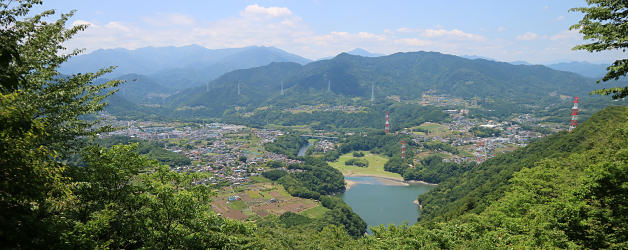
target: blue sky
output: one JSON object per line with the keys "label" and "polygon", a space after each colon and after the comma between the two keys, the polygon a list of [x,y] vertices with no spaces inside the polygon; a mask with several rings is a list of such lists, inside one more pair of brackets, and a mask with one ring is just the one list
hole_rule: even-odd
{"label": "blue sky", "polygon": [[582,43],[581,35],[576,31],[569,31],[569,27],[581,18],[581,14],[567,11],[572,7],[585,6],[584,0],[532,1],[391,1],[325,1],[321,0],[279,1],[126,1],[112,0],[104,1],[48,0],[39,10],[52,8],[64,13],[74,9],[78,10],[70,23],[90,25],[88,30],[80,34],[67,45],[71,48],[85,48],[88,52],[104,48],[123,48],[132,49],[149,46],[178,46],[197,44],[213,49],[256,45],[273,46],[312,59],[330,56],[359,47],[375,53],[387,54],[403,51],[432,51],[460,55],[478,55],[505,61],[523,60],[533,63],[551,63],[565,61],[609,62],[627,56],[619,51],[596,53],[570,50],[573,46]]}

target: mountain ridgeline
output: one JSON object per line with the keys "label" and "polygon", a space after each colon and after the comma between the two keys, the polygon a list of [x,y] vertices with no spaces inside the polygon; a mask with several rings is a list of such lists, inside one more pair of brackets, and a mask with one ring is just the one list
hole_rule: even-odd
{"label": "mountain ridgeline", "polygon": [[[376,102],[382,102],[386,97],[397,96],[404,100],[419,99],[424,92],[431,90],[436,93],[465,98],[480,98],[494,102],[507,102],[518,105],[527,104],[556,103],[561,101],[560,96],[584,95],[594,88],[593,80],[573,73],[557,71],[543,66],[514,65],[480,59],[471,60],[455,56],[432,52],[395,53],[394,55],[379,57],[362,57],[343,53],[330,60],[322,60],[303,65],[295,63],[272,63],[265,66],[229,72],[204,86],[189,89],[165,99],[166,107],[198,116],[221,116],[224,111],[232,107],[243,107],[250,111],[263,106],[288,107],[297,105],[326,103],[335,104],[369,103],[372,87]],[[283,84],[284,95],[280,95]]]}
{"label": "mountain ridgeline", "polygon": [[67,74],[96,71],[101,68],[113,65],[117,66],[116,70],[105,77],[116,78],[131,74],[136,74],[151,78],[151,80],[162,86],[172,90],[179,90],[204,84],[223,74],[234,70],[262,66],[274,62],[293,62],[301,64],[310,62],[310,60],[273,47],[254,46],[239,48],[217,49],[213,50],[197,45],[191,45],[180,47],[148,47],[131,50],[119,48],[115,49],[98,50],[88,54],[74,57],[62,65],[60,72]]}

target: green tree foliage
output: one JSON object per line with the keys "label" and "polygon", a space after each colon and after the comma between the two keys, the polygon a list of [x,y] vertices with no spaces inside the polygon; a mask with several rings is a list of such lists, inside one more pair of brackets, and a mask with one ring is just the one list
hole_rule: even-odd
{"label": "green tree foliage", "polygon": [[353,151],[353,156],[356,157],[364,157],[364,152],[356,151],[354,153]]}
{"label": "green tree foliage", "polygon": [[64,232],[63,242],[73,248],[196,248],[233,247],[246,245],[250,238],[244,236],[252,230],[245,224],[220,218],[215,213],[211,213],[209,207],[211,191],[207,186],[193,184],[197,181],[208,177],[201,174],[193,173],[179,174],[162,165],[136,154],[136,145],[117,145],[109,149],[91,147],[83,154],[87,165],[73,170],[73,192],[76,196],[76,204],[65,214],[71,219],[69,231]]}
{"label": "green tree foliage", "polygon": [[406,170],[410,169],[410,165],[406,159],[401,159],[400,157],[396,157],[390,159],[386,162],[383,169],[389,172],[398,173],[402,175],[404,174]]}
{"label": "green tree foliage", "polygon": [[434,140],[436,141],[431,141],[423,143],[422,145],[425,149],[437,151],[442,151],[449,152],[453,154],[458,154],[459,150],[449,144],[439,141]]}
{"label": "green tree foliage", "polygon": [[412,141],[410,136],[401,134],[391,134],[387,135],[382,132],[384,131],[370,130],[365,132],[368,136],[357,134],[349,137],[342,141],[338,150],[341,155],[353,151],[369,151],[372,153],[385,155],[389,157],[400,157],[401,145],[401,141],[406,140],[408,148],[406,151],[408,157],[411,158],[413,154],[411,147],[417,146]]}
{"label": "green tree foliage", "polygon": [[282,223],[284,227],[288,228],[292,227],[311,223],[311,219],[305,216],[291,212],[285,212],[279,217],[280,223]]}
{"label": "green tree foliage", "polygon": [[352,159],[346,160],[344,164],[350,166],[367,167],[369,166],[369,164],[368,160],[365,159],[353,158]]}
{"label": "green tree foliage", "polygon": [[277,161],[269,161],[265,164],[269,167],[272,168],[280,168],[285,166],[285,164],[281,162]]}
{"label": "green tree foliage", "polygon": [[187,157],[185,155],[169,151],[164,148],[166,144],[159,142],[151,141],[147,141],[137,138],[133,138],[125,136],[114,136],[106,138],[99,139],[95,141],[98,145],[105,147],[110,147],[119,144],[123,144],[138,143],[137,151],[138,153],[147,155],[149,158],[157,160],[161,163],[170,166],[182,166],[191,164],[191,160]]}
{"label": "green tree foliage", "polygon": [[289,229],[277,226],[259,227],[256,231],[255,235],[263,249],[358,249],[358,242],[348,234],[346,230],[342,226],[332,225],[327,225],[322,227],[314,229],[304,229],[297,227],[293,227]]}
{"label": "green tree foliage", "polygon": [[264,149],[268,151],[280,154],[283,154],[289,157],[296,157],[300,148],[303,146],[307,145],[308,141],[304,138],[295,133],[290,133],[285,135],[279,136],[274,142],[264,143]]}
{"label": "green tree foliage", "polygon": [[119,82],[109,82],[95,85],[93,80],[112,69],[103,69],[96,73],[79,74],[70,76],[60,76],[56,69],[71,56],[78,54],[81,51],[75,50],[67,54],[61,54],[66,49],[61,45],[86,26],[66,27],[66,23],[73,13],[63,14],[54,22],[44,21],[55,17],[55,11],[51,10],[32,15],[29,9],[42,2],[35,0],[0,1],[0,121],[0,160],[1,170],[0,191],[2,195],[0,199],[0,235],[7,247],[30,248],[44,247],[57,235],[54,229],[61,219],[56,216],[66,205],[70,192],[67,185],[69,180],[63,176],[65,166],[58,161],[76,148],[75,139],[80,136],[92,135],[105,129],[91,129],[95,122],[79,118],[84,115],[93,113],[103,108],[102,100],[111,93],[104,92],[107,88],[115,87]]}
{"label": "green tree foliage", "polygon": [[328,224],[344,226],[349,234],[355,237],[362,236],[366,231],[367,226],[365,222],[356,214],[352,210],[346,203],[339,198],[334,196],[322,196],[321,199],[321,204],[332,211],[327,212],[324,219]]}
{"label": "green tree foliage", "polygon": [[262,176],[271,180],[275,181],[284,176],[288,174],[288,172],[283,170],[274,169],[274,170],[267,171],[262,173]]}
{"label": "green tree foliage", "polygon": [[[577,30],[584,35],[584,40],[592,40],[591,43],[576,46],[572,49],[579,50],[586,50],[590,52],[596,52],[608,50],[621,50],[625,53],[627,46],[628,32],[625,27],[627,24],[628,17],[627,6],[623,1],[605,0],[587,0],[588,7],[573,8],[569,11],[584,13],[583,19],[577,24],[570,27],[571,30]],[[628,73],[628,59],[621,59],[615,61],[612,65],[608,67],[608,72],[600,81],[618,80]],[[597,94],[608,95],[612,94],[612,99],[619,99],[628,96],[628,86],[623,87],[617,87],[600,89],[592,92]]]}
{"label": "green tree foliage", "polygon": [[441,157],[435,155],[429,156],[421,160],[421,164],[416,164],[411,167],[409,159],[393,158],[386,162],[383,169],[390,172],[399,173],[406,180],[418,180],[433,183],[439,183],[449,178],[456,177],[472,169],[475,165],[475,163],[464,163],[460,164],[451,162],[444,162]]}
{"label": "green tree foliage", "polygon": [[323,161],[313,158],[306,158],[305,163],[295,167],[306,171],[295,172],[283,177],[278,180],[291,195],[306,198],[318,199],[322,195],[334,194],[345,190],[344,177],[340,172]]}
{"label": "green tree foliage", "polygon": [[31,7],[41,1],[0,1],[1,48],[0,53],[0,105],[0,162],[2,174],[0,188],[0,235],[4,247],[33,249],[60,248],[223,248],[247,247],[250,232],[248,225],[219,218],[207,209],[209,190],[203,185],[192,185],[200,176],[179,174],[137,155],[137,147],[115,146],[111,149],[88,147],[82,158],[86,165],[82,167],[64,165],[61,161],[79,149],[78,138],[93,135],[106,129],[94,129],[95,120],[83,120],[82,116],[101,110],[104,105],[101,101],[110,93],[105,90],[116,86],[119,82],[94,83],[95,79],[110,70],[61,77],[56,70],[60,64],[80,51],[74,51],[62,56],[63,43],[86,26],[75,26],[66,30],[66,23],[72,14],[63,14],[57,21],[47,22],[56,12],[47,11],[22,20],[17,19],[27,16]]}
{"label": "green tree foliage", "polygon": [[442,158],[433,154],[421,160],[421,164],[417,164],[415,168],[407,169],[401,174],[405,180],[419,180],[431,183],[439,183],[449,178],[456,177],[474,168],[477,164],[473,163],[464,163],[444,162]]}
{"label": "green tree foliage", "polygon": [[473,133],[474,136],[479,137],[485,138],[488,137],[498,137],[501,135],[501,131],[498,129],[493,128],[476,126],[470,129],[469,132]]}

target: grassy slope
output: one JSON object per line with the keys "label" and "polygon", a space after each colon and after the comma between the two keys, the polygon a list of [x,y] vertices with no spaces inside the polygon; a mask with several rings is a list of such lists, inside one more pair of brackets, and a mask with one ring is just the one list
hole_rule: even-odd
{"label": "grassy slope", "polygon": [[403,179],[400,174],[388,172],[384,170],[384,164],[389,160],[385,157],[378,155],[369,153],[368,151],[360,151],[366,154],[364,157],[358,157],[360,158],[368,160],[369,164],[368,168],[359,167],[355,166],[345,166],[345,161],[353,158],[353,152],[341,155],[338,160],[330,163],[331,166],[337,169],[342,172],[344,176],[357,175],[362,175],[382,177],[391,178],[400,180],[404,180]]}

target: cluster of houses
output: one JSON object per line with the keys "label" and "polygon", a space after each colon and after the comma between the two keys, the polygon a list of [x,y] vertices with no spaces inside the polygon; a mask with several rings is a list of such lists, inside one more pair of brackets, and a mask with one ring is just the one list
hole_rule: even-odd
{"label": "cluster of houses", "polygon": [[[414,137],[413,141],[417,143],[436,141],[449,144],[453,147],[463,150],[465,150],[474,157],[467,156],[470,154],[451,154],[451,158],[443,159],[448,162],[454,162],[459,163],[467,161],[476,161],[481,162],[489,158],[494,157],[497,150],[503,152],[527,145],[531,139],[540,138],[545,136],[538,132],[524,129],[519,123],[524,122],[533,126],[540,126],[539,120],[530,115],[522,115],[513,119],[513,122],[507,121],[498,122],[491,120],[470,119],[463,115],[464,110],[448,110],[452,118],[450,122],[442,125],[447,127],[452,133],[445,133],[446,135],[420,135],[409,133]],[[494,129],[500,131],[499,135],[490,136],[481,138],[473,135],[470,130],[477,127]]]}

